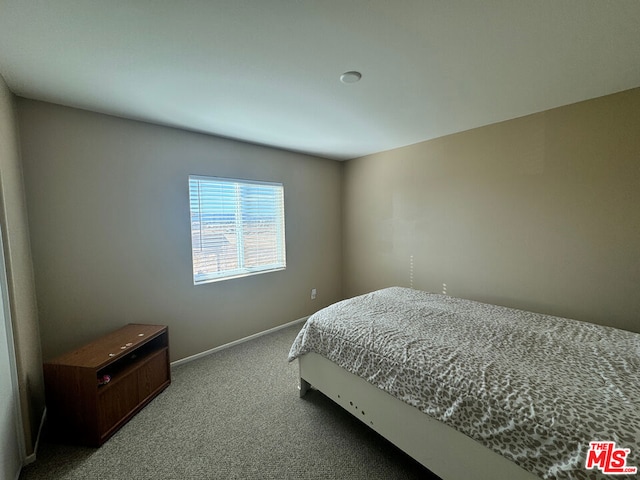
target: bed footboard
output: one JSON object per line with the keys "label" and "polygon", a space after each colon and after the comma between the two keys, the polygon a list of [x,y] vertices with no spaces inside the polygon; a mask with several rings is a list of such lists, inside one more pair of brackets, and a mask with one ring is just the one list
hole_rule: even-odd
{"label": "bed footboard", "polygon": [[479,480],[494,480],[498,478],[508,478],[512,480],[540,480],[536,476],[463,434],[434,419],[343,369],[318,354],[309,353],[299,357],[300,379],[300,396],[303,396],[311,385],[440,477],[444,480],[458,480],[462,478],[473,478]]}

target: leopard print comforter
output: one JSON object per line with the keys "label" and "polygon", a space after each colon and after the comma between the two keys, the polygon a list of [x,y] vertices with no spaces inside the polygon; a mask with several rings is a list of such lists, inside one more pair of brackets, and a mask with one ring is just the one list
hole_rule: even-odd
{"label": "leopard print comforter", "polygon": [[392,287],[340,302],[318,312],[309,318],[292,345],[289,361],[309,352],[315,352],[420,410],[454,428],[544,479],[606,479],[599,469],[587,470],[585,464],[590,441],[615,441],[617,446],[628,448],[627,466],[640,466],[640,335],[608,327],[398,287]]}

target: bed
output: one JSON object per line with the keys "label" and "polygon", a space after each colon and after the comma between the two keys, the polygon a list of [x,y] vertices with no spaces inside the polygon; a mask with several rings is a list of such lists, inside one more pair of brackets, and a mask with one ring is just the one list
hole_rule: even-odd
{"label": "bed", "polygon": [[[394,286],[339,302],[309,317],[290,348],[289,361],[299,360],[301,397],[312,385],[445,480],[473,479],[606,479],[606,468],[630,472],[640,463],[640,335],[613,328]],[[604,442],[615,442],[614,447],[623,449],[614,465],[602,450]],[[585,468],[588,456],[592,456],[590,469]]]}

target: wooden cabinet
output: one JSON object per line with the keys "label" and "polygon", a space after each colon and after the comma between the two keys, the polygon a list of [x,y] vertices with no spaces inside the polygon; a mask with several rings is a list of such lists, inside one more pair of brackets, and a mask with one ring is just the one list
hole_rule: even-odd
{"label": "wooden cabinet", "polygon": [[[170,384],[169,346],[168,327],[159,325],[130,324],[78,349],[67,353],[44,364],[44,371],[48,422],[54,436],[70,442],[94,446],[101,445],[134,415]],[[107,383],[101,384],[106,375],[111,379]]]}

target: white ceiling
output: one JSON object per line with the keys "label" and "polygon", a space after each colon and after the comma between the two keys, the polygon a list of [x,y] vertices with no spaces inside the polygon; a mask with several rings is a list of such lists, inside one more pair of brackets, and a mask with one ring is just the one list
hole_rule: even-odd
{"label": "white ceiling", "polygon": [[[189,0],[0,0],[0,72],[13,92],[21,96],[338,159],[346,159],[398,147],[610,93],[640,86],[640,0]],[[362,71],[362,81],[348,85],[340,83],[339,75],[348,70]]]}

